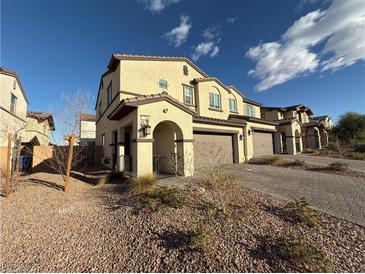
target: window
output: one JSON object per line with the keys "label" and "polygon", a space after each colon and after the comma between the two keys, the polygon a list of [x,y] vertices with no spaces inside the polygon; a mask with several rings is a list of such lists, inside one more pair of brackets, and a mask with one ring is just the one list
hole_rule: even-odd
{"label": "window", "polygon": [[209,107],[216,109],[221,109],[220,104],[220,95],[215,93],[209,93]]}
{"label": "window", "polygon": [[251,117],[255,117],[255,113],[254,108],[252,105],[246,105],[245,110],[245,115]]}
{"label": "window", "polygon": [[193,105],[193,88],[189,86],[183,86],[184,95],[184,99],[183,99],[185,104],[189,105]]}
{"label": "window", "polygon": [[111,82],[108,87],[107,90],[107,101],[108,105],[110,105],[112,101],[112,82]]}
{"label": "window", "polygon": [[159,82],[159,88],[163,90],[167,90],[168,88],[168,82],[166,80],[162,79],[160,79]]}
{"label": "window", "polygon": [[229,101],[229,108],[231,112],[237,112],[237,104],[235,99],[230,98]]}
{"label": "window", "polygon": [[10,108],[10,112],[15,113],[16,113],[16,111],[17,97],[13,94],[11,94],[11,101]]}
{"label": "window", "polygon": [[183,67],[183,74],[187,76],[188,74],[188,67],[189,66],[185,65]]}
{"label": "window", "polygon": [[105,134],[102,134],[101,138],[102,136],[101,142],[101,144],[104,148],[105,146],[106,141],[105,138]]}
{"label": "window", "polygon": [[101,117],[102,113],[102,101],[100,101],[99,104],[99,119]]}

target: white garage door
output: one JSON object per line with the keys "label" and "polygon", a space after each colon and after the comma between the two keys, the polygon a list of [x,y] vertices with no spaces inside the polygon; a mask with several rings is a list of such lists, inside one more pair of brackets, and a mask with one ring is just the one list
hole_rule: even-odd
{"label": "white garage door", "polygon": [[272,133],[264,132],[259,132],[255,131],[253,134],[253,156],[256,157],[267,155],[272,155],[273,153],[273,135]]}

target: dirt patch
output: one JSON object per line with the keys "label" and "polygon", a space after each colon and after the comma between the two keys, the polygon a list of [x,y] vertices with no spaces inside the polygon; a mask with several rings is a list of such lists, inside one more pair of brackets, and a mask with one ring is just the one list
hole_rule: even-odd
{"label": "dirt patch", "polygon": [[[95,187],[74,179],[69,193],[65,194],[57,189],[45,184],[35,184],[29,181],[32,177],[28,177],[20,183],[19,191],[7,199],[1,197],[1,259],[2,271],[13,272],[206,272],[292,272],[299,271],[274,252],[270,252],[270,247],[282,233],[289,230],[313,244],[322,248],[330,261],[330,270],[337,272],[364,272],[365,229],[357,225],[324,214],[320,214],[326,224],[325,228],[318,230],[296,222],[287,213],[285,209],[286,201],[248,189],[238,184],[222,190],[205,188],[195,183],[187,183],[181,190],[186,199],[185,205],[177,209],[167,206],[162,206],[155,212],[144,206],[143,196],[134,196],[126,193],[124,184],[107,184]],[[189,246],[189,235],[203,226],[208,227],[212,239],[208,253],[192,250]],[[35,179],[49,181],[58,185],[60,180],[56,175],[38,174]],[[225,205],[225,214],[217,207],[222,201]]]}

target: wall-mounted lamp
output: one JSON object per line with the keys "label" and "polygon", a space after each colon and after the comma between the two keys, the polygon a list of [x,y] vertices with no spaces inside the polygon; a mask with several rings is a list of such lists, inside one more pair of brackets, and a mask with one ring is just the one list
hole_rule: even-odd
{"label": "wall-mounted lamp", "polygon": [[251,135],[252,131],[250,128],[248,131],[248,135]]}
{"label": "wall-mounted lamp", "polygon": [[239,137],[241,141],[242,141],[244,137],[243,134],[240,134]]}
{"label": "wall-mounted lamp", "polygon": [[143,134],[143,136],[147,136],[151,134],[151,126],[149,124],[150,116],[146,115],[142,115],[140,116],[141,120],[141,127]]}

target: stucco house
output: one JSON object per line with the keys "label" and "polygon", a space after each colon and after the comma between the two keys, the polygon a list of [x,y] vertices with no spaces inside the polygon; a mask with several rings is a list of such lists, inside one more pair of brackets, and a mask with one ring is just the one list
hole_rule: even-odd
{"label": "stucco house", "polygon": [[129,171],[136,175],[141,175],[152,172],[181,174],[187,176],[193,175],[195,168],[217,164],[234,163],[241,163],[255,156],[274,154],[274,142],[277,122],[269,121],[261,119],[261,104],[245,98],[238,89],[231,85],[226,86],[219,79],[209,76],[188,59],[183,57],[147,56],[120,54],[113,54],[106,72],[101,76],[96,104],[96,145],[102,149],[101,163],[118,171]]}
{"label": "stucco house", "polygon": [[277,129],[280,137],[279,139],[280,145],[276,145],[276,153],[282,153],[293,154],[302,153],[304,150],[309,148],[314,149],[318,149],[328,144],[328,131],[331,130],[333,125],[332,120],[329,116],[312,117],[313,113],[310,108],[302,104],[286,107],[261,107],[261,117],[267,120],[274,121],[278,123]]}
{"label": "stucco house", "polygon": [[95,123],[96,121],[96,115],[94,114],[86,114],[84,113],[80,115],[80,134],[79,145],[84,146],[91,146],[95,145],[96,127]]}
{"label": "stucco house", "polygon": [[29,102],[21,82],[16,72],[14,71],[3,68],[0,68],[0,86],[1,90],[0,95],[0,147],[7,146],[7,137],[8,133],[15,134],[19,136],[24,136],[24,129],[26,124],[26,120],[27,106]]}
{"label": "stucco house", "polygon": [[29,143],[33,145],[50,145],[51,139],[52,131],[55,131],[55,126],[52,114],[43,112],[28,111],[26,118],[26,125],[25,132],[23,140],[23,143]]}

